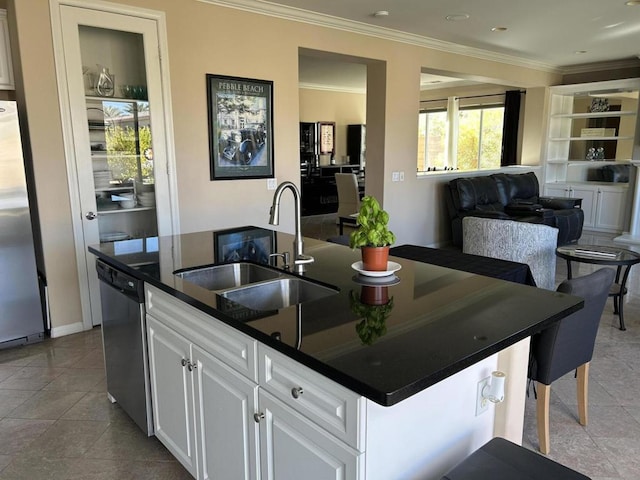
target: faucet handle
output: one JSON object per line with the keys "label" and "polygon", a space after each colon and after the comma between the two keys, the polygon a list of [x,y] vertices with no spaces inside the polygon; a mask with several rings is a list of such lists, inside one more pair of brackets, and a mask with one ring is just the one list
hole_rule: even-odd
{"label": "faucet handle", "polygon": [[288,271],[290,266],[289,263],[290,256],[289,252],[285,252],[281,253],[273,253],[269,255],[269,258],[276,258],[274,266],[278,267],[277,266],[277,259],[278,257],[282,257],[283,261],[283,269]]}
{"label": "faucet handle", "polygon": [[303,254],[300,254],[294,261],[294,265],[301,265],[314,263],[315,259],[311,256]]}

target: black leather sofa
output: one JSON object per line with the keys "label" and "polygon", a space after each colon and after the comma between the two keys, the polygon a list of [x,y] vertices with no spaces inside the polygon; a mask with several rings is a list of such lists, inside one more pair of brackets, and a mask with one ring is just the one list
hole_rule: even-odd
{"label": "black leather sofa", "polygon": [[558,228],[558,246],[576,242],[581,237],[584,220],[584,213],[581,208],[581,199],[558,197],[541,197],[539,193],[539,185],[536,175],[532,172],[520,174],[510,174],[500,173],[487,176],[457,178],[447,183],[445,197],[452,230],[452,241],[455,246],[462,247],[462,219],[468,216],[503,219],[545,224]]}

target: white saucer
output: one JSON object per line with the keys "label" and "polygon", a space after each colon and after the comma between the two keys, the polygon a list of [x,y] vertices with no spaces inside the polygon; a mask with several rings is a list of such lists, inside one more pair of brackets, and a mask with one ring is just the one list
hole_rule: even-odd
{"label": "white saucer", "polygon": [[391,275],[397,271],[401,269],[401,265],[395,262],[388,261],[387,266],[387,271],[373,271],[363,270],[363,261],[359,261],[355,262],[351,265],[352,268],[362,275],[370,277],[383,277]]}
{"label": "white saucer", "polygon": [[365,286],[378,287],[385,287],[392,286],[396,285],[400,283],[400,278],[394,274],[388,276],[382,277],[367,277],[357,274],[352,277],[352,281],[357,284]]}

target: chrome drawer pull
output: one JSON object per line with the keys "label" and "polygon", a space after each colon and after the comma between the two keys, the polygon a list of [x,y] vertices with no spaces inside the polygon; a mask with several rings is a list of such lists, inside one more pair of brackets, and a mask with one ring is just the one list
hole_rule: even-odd
{"label": "chrome drawer pull", "polygon": [[187,367],[189,371],[192,371],[197,368],[197,364],[195,363],[188,362]]}
{"label": "chrome drawer pull", "polygon": [[189,363],[187,359],[183,358],[181,361],[181,365],[184,367],[185,366]]}
{"label": "chrome drawer pull", "polygon": [[254,417],[254,421],[257,423],[260,423],[261,420],[265,418],[265,414],[263,413],[255,413],[253,417]]}
{"label": "chrome drawer pull", "polygon": [[304,392],[303,388],[301,387],[294,387],[293,389],[292,387],[291,393],[293,398],[298,399]]}

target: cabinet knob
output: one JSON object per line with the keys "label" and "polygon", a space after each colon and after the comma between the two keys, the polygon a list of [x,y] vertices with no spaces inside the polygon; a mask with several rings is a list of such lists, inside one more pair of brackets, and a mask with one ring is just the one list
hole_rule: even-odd
{"label": "cabinet knob", "polygon": [[304,392],[303,388],[301,387],[293,387],[291,391],[292,397],[296,399],[300,397]]}
{"label": "cabinet knob", "polygon": [[85,217],[89,220],[93,220],[98,216],[92,211],[90,211],[86,213]]}
{"label": "cabinet knob", "polygon": [[181,361],[181,365],[184,367],[185,365],[186,367],[188,363],[189,363],[187,359],[183,358]]}
{"label": "cabinet knob", "polygon": [[253,417],[254,417],[254,421],[257,423],[260,423],[261,420],[265,418],[265,414],[263,413],[255,413]]}
{"label": "cabinet knob", "polygon": [[197,368],[197,364],[191,362],[187,362],[187,367],[189,371],[192,371]]}

